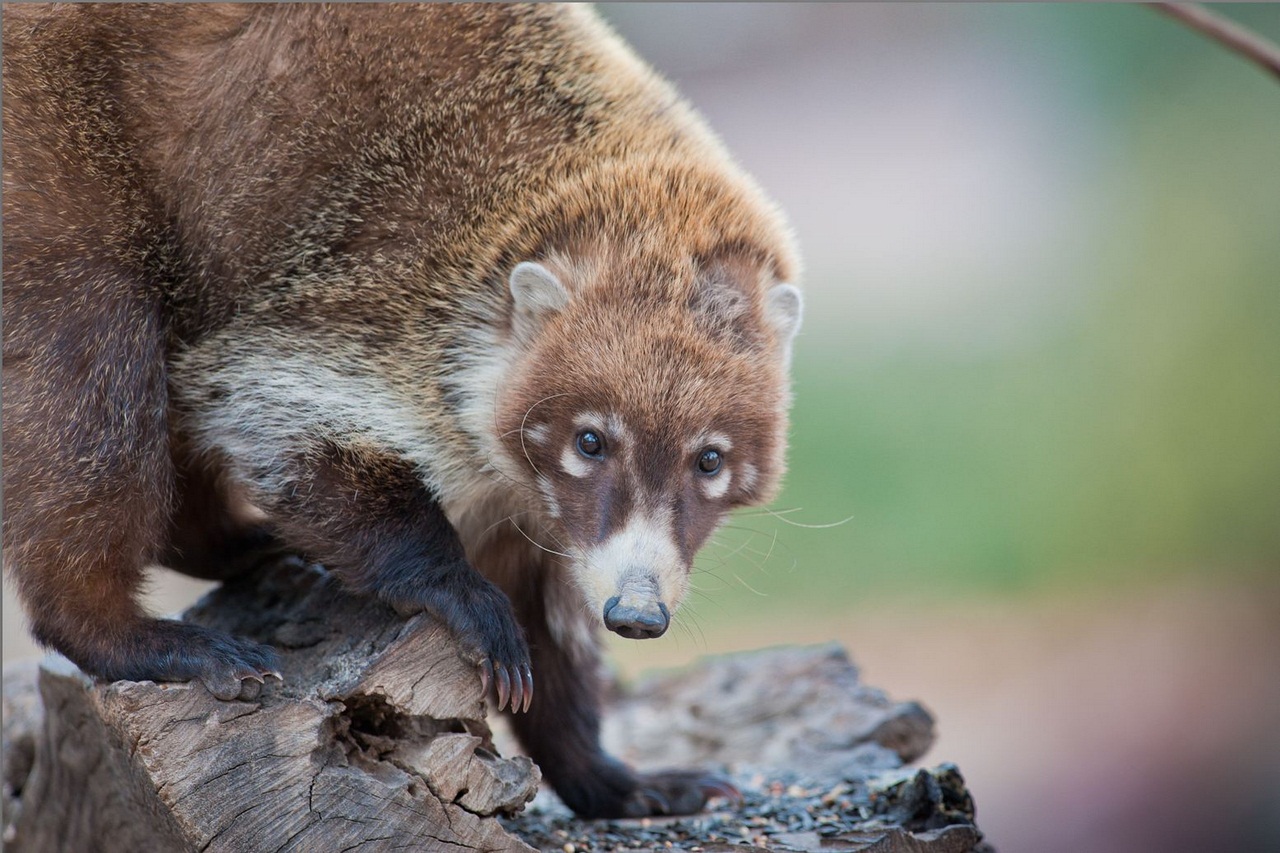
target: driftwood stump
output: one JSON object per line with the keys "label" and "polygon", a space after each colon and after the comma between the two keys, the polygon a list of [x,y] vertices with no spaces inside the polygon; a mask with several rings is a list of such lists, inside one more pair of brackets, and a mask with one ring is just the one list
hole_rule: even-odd
{"label": "driftwood stump", "polygon": [[271,644],[281,652],[284,683],[269,680],[253,700],[219,701],[198,684],[94,683],[62,658],[5,669],[3,821],[10,851],[146,851],[541,850],[690,849],[718,850],[753,840],[772,850],[858,850],[879,853],[964,853],[981,848],[968,793],[955,769],[905,770],[932,743],[932,718],[916,703],[894,703],[861,682],[839,648],[777,650],[710,660],[682,673],[654,678],[616,701],[607,718],[606,745],[641,767],[697,766],[726,769],[743,790],[746,802],[693,818],[602,822],[577,821],[545,794],[525,814],[518,814],[538,793],[540,772],[526,757],[500,758],[489,730],[479,677],[446,630],[424,614],[405,620],[375,601],[342,593],[319,568],[281,565],[250,583],[226,585],[202,599],[183,618]]}
{"label": "driftwood stump", "polygon": [[43,664],[38,679],[45,721],[34,739],[34,757],[12,830],[11,849],[38,851],[335,851],[355,848],[442,851],[531,849],[504,831],[493,815],[521,808],[536,792],[541,775],[527,758],[500,759],[492,750],[477,670],[461,658],[451,635],[425,615],[405,620],[374,600],[343,594],[319,570],[281,567],[252,585],[224,585],[185,614],[186,619],[272,644],[281,652],[284,683],[269,680],[254,701],[218,701],[199,684],[93,683],[66,661]]}

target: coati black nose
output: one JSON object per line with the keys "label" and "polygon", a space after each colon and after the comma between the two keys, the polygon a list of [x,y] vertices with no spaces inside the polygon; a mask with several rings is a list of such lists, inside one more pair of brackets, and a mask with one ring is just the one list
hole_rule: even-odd
{"label": "coati black nose", "polygon": [[660,602],[646,602],[646,606],[637,606],[629,603],[623,605],[619,596],[613,596],[604,605],[604,620],[607,628],[621,636],[631,639],[643,639],[660,637],[667,630],[670,621],[668,608]]}

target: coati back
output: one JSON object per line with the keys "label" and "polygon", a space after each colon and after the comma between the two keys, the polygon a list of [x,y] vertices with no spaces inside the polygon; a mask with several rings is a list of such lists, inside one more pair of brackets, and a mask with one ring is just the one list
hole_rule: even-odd
{"label": "coati back", "polygon": [[696,772],[637,775],[600,750],[596,634],[599,624],[628,637],[660,636],[684,595],[693,556],[731,508],[768,501],[782,475],[791,341],[801,318],[793,252],[782,220],[689,108],[585,7],[428,5],[4,7],[4,558],[40,640],[104,679],[201,680],[222,698],[275,668],[272,650],[224,634],[147,616],[135,601],[144,566],[154,562],[210,579],[248,572],[267,555],[293,549],[323,563],[350,588],[378,596],[404,612],[428,610],[451,626],[512,715],[515,732],[569,807],[590,817],[692,812],[728,787]]}

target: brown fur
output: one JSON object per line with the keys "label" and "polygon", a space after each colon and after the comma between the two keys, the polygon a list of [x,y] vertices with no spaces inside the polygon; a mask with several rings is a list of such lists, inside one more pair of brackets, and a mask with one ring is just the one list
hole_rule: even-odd
{"label": "brown fur", "polygon": [[[287,545],[322,561],[348,583],[408,610],[429,608],[448,621],[481,661],[518,682],[531,661],[540,697],[516,728],[567,802],[585,815],[697,809],[714,786],[682,774],[639,780],[598,750],[592,633],[609,588],[577,556],[609,540],[637,511],[663,515],[675,531],[678,556],[639,585],[675,608],[694,554],[730,508],[768,500],[781,477],[788,396],[785,363],[799,303],[774,287],[798,274],[782,220],[689,108],[582,6],[4,6],[4,563],[28,607],[37,637],[103,677],[202,678],[220,693],[273,665],[266,649],[148,618],[134,600],[144,566],[155,560],[202,577],[227,577]],[[626,420],[626,441],[610,436],[611,455],[585,479],[567,474],[559,460],[584,410]],[[537,260],[569,295],[567,308],[520,314],[507,283],[514,265]],[[698,450],[687,443],[708,430],[731,439],[728,488],[714,495],[694,471]]]}

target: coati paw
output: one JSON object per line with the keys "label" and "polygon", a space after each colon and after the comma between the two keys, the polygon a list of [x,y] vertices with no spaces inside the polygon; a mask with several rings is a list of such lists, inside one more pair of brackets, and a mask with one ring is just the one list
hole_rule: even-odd
{"label": "coati paw", "polygon": [[743,802],[742,795],[735,786],[723,778],[695,771],[668,771],[641,775],[637,779],[637,787],[622,801],[622,812],[625,817],[643,817],[659,815],[685,815],[699,813],[705,806],[708,800],[714,797],[726,798],[738,804]]}
{"label": "coati paw", "polygon": [[740,804],[742,800],[741,794],[730,782],[717,776],[698,771],[665,771],[638,775],[622,763],[606,755],[600,755],[587,772],[550,780],[562,801],[580,817],[596,819],[635,818],[665,815],[685,815],[699,813],[712,797],[726,798]]}
{"label": "coati paw", "polygon": [[512,713],[528,711],[533,696],[533,678],[529,649],[509,600],[503,593],[493,588],[479,590],[460,611],[466,615],[458,620],[468,627],[460,633],[464,647],[470,650],[469,656],[478,666],[483,692],[487,695],[492,686],[495,694],[498,711],[509,708]]}
{"label": "coati paw", "polygon": [[452,583],[438,582],[417,595],[389,599],[399,612],[405,615],[424,608],[449,627],[461,645],[463,657],[477,666],[484,694],[488,694],[491,687],[495,690],[498,711],[508,707],[513,712],[527,711],[532,700],[533,686],[530,652],[509,598],[489,581],[482,579],[470,566],[452,575]]}
{"label": "coati paw", "polygon": [[512,614],[505,619],[488,622],[489,628],[482,640],[476,644],[479,671],[483,692],[488,695],[491,685],[495,694],[497,710],[501,711],[508,707],[512,713],[527,711],[532,700],[534,686],[529,651],[521,631]]}
{"label": "coati paw", "polygon": [[104,675],[117,679],[183,682],[198,680],[219,700],[256,700],[267,677],[282,680],[276,652],[269,647],[232,636],[224,632],[188,623],[166,620],[154,620],[146,623],[146,628],[137,633],[122,657],[128,662],[122,666],[108,667]]}

